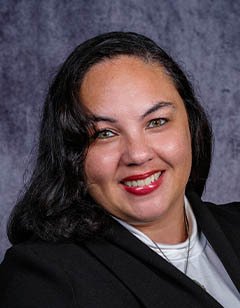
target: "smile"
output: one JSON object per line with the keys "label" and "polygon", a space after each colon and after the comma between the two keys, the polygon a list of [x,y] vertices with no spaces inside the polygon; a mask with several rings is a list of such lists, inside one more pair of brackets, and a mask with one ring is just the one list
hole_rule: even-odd
{"label": "smile", "polygon": [[122,184],[124,189],[129,193],[137,195],[143,195],[148,194],[152,192],[157,189],[160,185],[161,184],[164,172],[159,170],[157,171],[152,171],[144,174],[132,176],[126,178],[121,181],[121,185]]}
{"label": "smile", "polygon": [[131,187],[141,187],[146,186],[154,182],[160,177],[161,173],[162,172],[158,172],[151,175],[145,179],[133,181],[128,181],[124,182],[123,181],[124,185]]}

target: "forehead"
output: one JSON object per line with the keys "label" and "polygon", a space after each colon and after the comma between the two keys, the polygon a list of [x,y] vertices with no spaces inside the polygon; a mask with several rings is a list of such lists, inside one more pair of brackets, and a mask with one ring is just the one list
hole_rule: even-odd
{"label": "forehead", "polygon": [[80,94],[81,102],[85,105],[92,111],[102,111],[102,108],[106,108],[109,110],[117,109],[124,106],[129,108],[138,106],[139,111],[146,105],[161,101],[177,102],[179,104],[183,104],[178,92],[175,87],[172,80],[158,63],[154,62],[147,62],[139,58],[126,56],[120,56],[120,57],[108,60],[106,60],[95,65],[87,72],[81,85]]}

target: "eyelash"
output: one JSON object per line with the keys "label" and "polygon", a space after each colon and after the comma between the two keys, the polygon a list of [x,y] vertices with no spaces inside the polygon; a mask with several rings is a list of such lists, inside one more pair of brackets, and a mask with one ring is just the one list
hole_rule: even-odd
{"label": "eyelash", "polygon": [[[98,130],[96,133],[95,138],[98,139],[108,139],[113,137],[117,134],[108,129],[104,129],[102,130]],[[168,122],[168,119],[164,118],[155,118],[157,119],[153,119],[148,122],[147,128],[151,129],[152,128],[157,128],[162,126]],[[102,135],[101,137],[101,134],[105,134],[107,133],[113,134],[110,136],[104,136]],[[154,125],[150,126],[153,122],[157,123],[157,125],[153,126]]]}
{"label": "eyelash", "polygon": [[[105,129],[101,130],[98,130],[96,133],[96,139],[107,139],[111,138],[116,134],[111,131],[112,130]],[[110,133],[113,135],[111,136],[101,136],[103,137],[99,136],[104,133]]]}
{"label": "eyelash", "polygon": [[[148,123],[148,128],[153,128],[160,127],[167,123],[168,121],[168,119],[164,118],[157,118],[150,120]],[[150,124],[154,122],[154,121],[159,123],[155,126],[150,127]]]}

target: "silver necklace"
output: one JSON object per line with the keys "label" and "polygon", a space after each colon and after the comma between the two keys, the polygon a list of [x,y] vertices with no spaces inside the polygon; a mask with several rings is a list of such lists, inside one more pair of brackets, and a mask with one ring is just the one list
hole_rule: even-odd
{"label": "silver necklace", "polygon": [[[190,248],[190,244],[189,227],[189,223],[186,213],[185,205],[184,207],[184,215],[185,227],[187,235],[188,240],[187,255],[184,271],[185,276],[187,272],[189,258]],[[155,246],[160,252],[169,263],[172,264],[172,263],[169,259],[164,253],[160,247],[155,241],[151,240]]]}

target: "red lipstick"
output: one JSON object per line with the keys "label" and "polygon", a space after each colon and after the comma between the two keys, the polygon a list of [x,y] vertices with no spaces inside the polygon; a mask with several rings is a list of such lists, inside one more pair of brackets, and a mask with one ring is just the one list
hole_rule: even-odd
{"label": "red lipstick", "polygon": [[[153,182],[148,185],[142,186],[138,186],[132,187],[128,186],[123,183],[122,184],[125,190],[130,193],[132,194],[139,195],[145,195],[150,193],[157,189],[160,185],[161,185],[164,173],[164,171],[163,170],[159,178]],[[122,180],[124,181],[121,182],[132,181],[136,180],[135,181],[144,179],[155,173],[160,172],[160,170],[158,171],[153,171],[140,175],[138,175],[130,176]]]}

